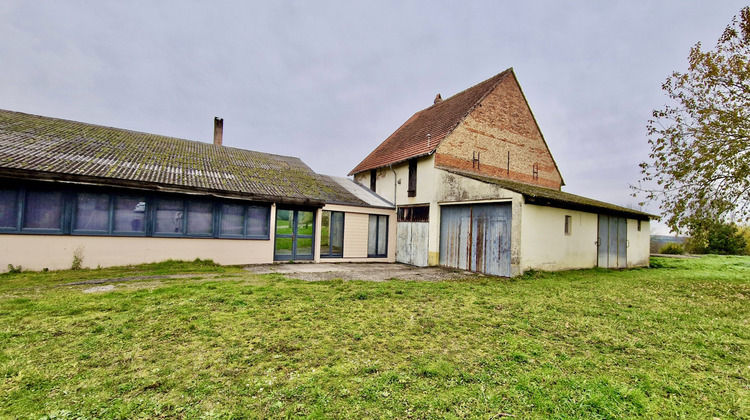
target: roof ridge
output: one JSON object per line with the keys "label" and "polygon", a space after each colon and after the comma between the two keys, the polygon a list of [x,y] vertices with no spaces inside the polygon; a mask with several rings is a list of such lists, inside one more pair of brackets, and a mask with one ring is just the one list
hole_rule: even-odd
{"label": "roof ridge", "polygon": [[482,84],[502,75],[496,82],[492,84],[492,88],[489,89],[477,102],[481,102],[498,83],[504,79],[508,72],[513,72],[513,66],[484,80],[479,82],[472,86],[462,90],[447,98],[439,102],[429,106],[417,112],[422,112],[429,109],[443,104],[455,98],[460,95],[477,87]]}
{"label": "roof ridge", "polygon": [[466,112],[448,131],[436,144],[433,150],[437,149],[442,141],[450,135],[476,108],[497,86],[502,81],[507,77],[508,73],[513,73],[512,66],[502,72],[458,93],[432,106],[438,105],[474,88],[495,78],[498,78],[495,82],[491,84],[472,106],[468,108]]}
{"label": "roof ridge", "polygon": [[[487,79],[457,93],[448,98],[416,112],[374,149],[359,163],[352,170],[349,175],[380,167],[402,162],[413,158],[432,154],[446,137],[450,135],[509,74],[513,74],[513,68],[511,67]],[[421,144],[426,135],[428,140]]]}

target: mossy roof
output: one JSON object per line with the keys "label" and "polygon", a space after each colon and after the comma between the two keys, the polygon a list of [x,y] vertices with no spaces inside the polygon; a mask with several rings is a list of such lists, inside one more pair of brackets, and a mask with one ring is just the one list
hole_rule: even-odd
{"label": "mossy roof", "polygon": [[569,193],[553,189],[502,179],[487,177],[468,172],[460,171],[441,167],[442,170],[482,182],[497,185],[503,188],[523,195],[527,203],[541,205],[585,211],[595,213],[612,215],[642,220],[656,219],[659,217],[648,213]]}
{"label": "mossy roof", "polygon": [[125,185],[133,187],[225,195],[253,200],[299,204],[321,205],[326,202],[337,202],[358,205],[367,205],[331,179],[317,174],[298,158],[258,152],[165,136],[10,111],[0,110],[0,175],[29,178],[61,179],[106,185]]}

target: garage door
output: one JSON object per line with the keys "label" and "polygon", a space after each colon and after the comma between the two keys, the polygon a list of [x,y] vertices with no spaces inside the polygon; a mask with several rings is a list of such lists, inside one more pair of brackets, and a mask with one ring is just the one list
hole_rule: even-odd
{"label": "garage door", "polygon": [[599,220],[598,239],[597,243],[598,247],[598,266],[606,268],[627,268],[627,249],[628,245],[627,236],[627,219],[611,216],[599,215]]}
{"label": "garage door", "polygon": [[441,211],[440,265],[495,275],[510,277],[511,271],[510,245],[511,229],[511,205],[507,204],[493,204],[442,206]]}

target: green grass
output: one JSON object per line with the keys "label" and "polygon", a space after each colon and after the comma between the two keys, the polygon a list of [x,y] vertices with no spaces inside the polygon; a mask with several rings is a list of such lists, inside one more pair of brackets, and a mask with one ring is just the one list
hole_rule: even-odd
{"label": "green grass", "polygon": [[[708,257],[688,260],[653,259],[654,268],[623,271],[587,270],[558,273],[531,273],[514,280],[474,277],[456,282],[302,282],[275,275],[256,275],[207,262],[185,263],[173,262],[128,268],[0,275],[0,418],[352,418],[561,418],[750,418],[750,257]],[[188,273],[189,277],[122,282],[109,292],[82,293],[92,285],[64,285],[84,280]]]}

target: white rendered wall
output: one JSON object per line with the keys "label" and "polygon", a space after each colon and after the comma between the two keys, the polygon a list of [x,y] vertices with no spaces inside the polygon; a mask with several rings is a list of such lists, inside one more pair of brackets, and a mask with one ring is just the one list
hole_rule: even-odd
{"label": "white rendered wall", "polygon": [[627,251],[627,267],[644,267],[650,264],[650,221],[641,221],[641,228],[639,232],[638,227],[638,221],[633,219],[627,219],[627,236],[629,245]]}
{"label": "white rendered wall", "polygon": [[[523,208],[521,243],[521,264],[523,271],[531,269],[554,271],[559,270],[595,267],[597,262],[597,244],[598,214],[535,205],[525,204]],[[565,215],[572,216],[571,235],[565,235]]]}

